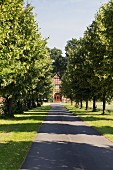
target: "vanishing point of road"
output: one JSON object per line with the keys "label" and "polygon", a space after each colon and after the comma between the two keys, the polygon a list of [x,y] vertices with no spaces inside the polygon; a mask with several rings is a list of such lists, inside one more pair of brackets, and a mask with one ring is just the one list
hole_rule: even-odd
{"label": "vanishing point of road", "polygon": [[21,170],[113,170],[113,143],[109,141],[104,137],[100,135],[97,131],[87,125],[76,116],[71,113],[68,112],[62,105],[58,104],[52,104],[52,108],[49,112],[49,113],[41,127],[38,134],[37,135],[34,142],[33,142],[29,152],[21,168]]}

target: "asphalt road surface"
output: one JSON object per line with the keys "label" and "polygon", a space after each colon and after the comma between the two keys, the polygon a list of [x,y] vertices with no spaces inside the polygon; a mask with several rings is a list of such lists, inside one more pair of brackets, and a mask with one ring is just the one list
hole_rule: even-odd
{"label": "asphalt road surface", "polygon": [[21,168],[21,170],[113,170],[113,143],[112,143],[102,136],[97,132],[95,130],[88,126],[76,116],[75,116],[71,113],[70,113],[61,105],[57,104],[53,104],[51,109],[49,113],[41,127],[39,132],[36,137],[34,142],[33,142],[29,152]]}

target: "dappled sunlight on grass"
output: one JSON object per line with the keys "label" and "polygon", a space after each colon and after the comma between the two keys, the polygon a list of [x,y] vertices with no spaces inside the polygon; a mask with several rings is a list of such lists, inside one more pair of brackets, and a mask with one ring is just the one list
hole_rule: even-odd
{"label": "dappled sunlight on grass", "polygon": [[5,169],[9,170],[13,169],[14,170],[19,169],[19,168],[23,161],[27,151],[28,151],[29,148],[31,144],[31,141],[21,141],[17,142],[13,141],[9,140],[11,141],[8,141],[4,143],[0,143],[0,169],[7,170]]}
{"label": "dappled sunlight on grass", "polygon": [[50,106],[42,106],[26,112],[23,113],[25,114],[19,114],[15,115],[15,118],[11,119],[0,119],[0,168],[3,169],[19,169],[31,144],[31,143],[33,140],[45,117],[50,109]]}
{"label": "dappled sunlight on grass", "polygon": [[102,111],[101,110],[94,112],[92,112],[92,109],[85,110],[85,108],[80,109],[75,107],[74,105],[71,106],[70,104],[66,104],[65,107],[71,112],[77,115],[84,121],[89,125],[96,129],[96,130],[102,134],[107,138],[113,142],[113,114],[112,110],[111,112],[106,112],[106,114],[104,115],[102,115]]}

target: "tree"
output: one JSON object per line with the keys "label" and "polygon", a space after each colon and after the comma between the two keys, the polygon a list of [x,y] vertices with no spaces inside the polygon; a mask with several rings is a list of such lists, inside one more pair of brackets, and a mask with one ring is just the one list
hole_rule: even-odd
{"label": "tree", "polygon": [[65,71],[67,63],[67,58],[62,56],[62,51],[56,48],[52,48],[54,49],[49,49],[50,55],[52,60],[53,72],[52,70],[53,75],[58,74],[60,77],[60,79],[63,75]]}
{"label": "tree", "polygon": [[[84,100],[87,102],[88,99],[93,99],[93,111],[97,110],[96,109],[96,100],[102,100],[103,102],[103,115],[105,112],[105,107],[106,101],[110,101],[112,99],[113,95],[113,54],[113,47],[112,49],[113,43],[113,37],[112,39],[113,32],[113,28],[112,23],[113,17],[112,12],[113,14],[113,4],[112,0],[110,0],[108,4],[105,4],[101,6],[98,12],[95,17],[95,19],[92,23],[87,29],[84,34],[84,37],[79,39],[79,40],[73,38],[72,40],[68,41],[68,42],[65,49],[66,49],[66,54],[68,62],[67,63],[67,68],[66,72],[68,75],[71,90],[72,88],[73,90],[73,98],[75,99]],[[66,75],[63,77],[62,90],[67,94],[65,83],[67,86],[68,82],[63,79],[67,76]]]}
{"label": "tree", "polygon": [[94,20],[92,23],[87,29],[84,34],[85,46],[87,58],[87,62],[89,66],[89,70],[91,74],[91,76],[89,80],[89,81],[91,88],[91,93],[93,101],[93,111],[97,110],[96,109],[96,99],[97,101],[100,97],[101,99],[101,88],[102,84],[100,82],[99,77],[97,73],[97,72],[101,70],[101,66],[100,63],[105,52],[104,48],[100,42],[100,40],[97,34],[97,24]]}
{"label": "tree", "polygon": [[[1,68],[0,73],[0,95],[5,98],[5,107],[4,111],[6,115],[10,116],[14,116],[14,112],[15,112],[14,108],[23,101],[26,103],[34,101],[34,96],[38,95],[36,90],[39,83],[43,85],[42,87],[46,89],[49,83],[44,84],[43,82],[50,82],[49,78],[51,66],[51,60],[46,46],[47,42],[42,37],[38,30],[38,26],[35,22],[34,16],[32,11],[32,7],[28,4],[24,9],[23,6],[23,2],[18,0],[10,1],[12,0],[4,0],[0,5],[1,25],[0,32],[1,44],[0,49],[1,47],[0,56],[1,56],[0,63]],[[46,80],[40,81],[42,76]]]}
{"label": "tree", "polygon": [[1,48],[0,53],[0,67],[1,65],[0,74],[1,72],[0,81],[1,83],[0,94],[4,97],[7,104],[7,110],[9,113],[9,115],[11,115],[12,105],[12,96],[14,96],[15,90],[16,79],[22,71],[22,70],[26,69],[20,64],[21,63],[16,61],[16,56],[17,58],[20,54],[20,51],[17,44],[20,40],[20,37],[18,31],[20,27],[19,24],[19,19],[22,9],[23,4],[22,1],[18,1],[14,0],[13,2],[9,0],[5,1],[2,1],[0,5],[0,14],[1,18],[0,23],[1,27],[0,28],[0,41],[1,39],[0,48]]}
{"label": "tree", "polygon": [[74,98],[73,92],[73,88],[71,87],[72,85],[71,78],[67,70],[66,71],[62,77],[61,82],[61,91],[62,95],[66,96],[65,97],[70,99],[71,101],[71,105],[73,100],[74,100],[73,96]]}
{"label": "tree", "polygon": [[[90,54],[90,60],[91,58],[94,68],[95,74],[98,78],[99,82],[99,88],[100,98],[103,102],[103,115],[105,112],[105,105],[106,101],[110,101],[111,97],[112,99],[113,89],[112,70],[112,56],[111,52],[112,48],[111,49],[112,39],[112,26],[111,21],[113,8],[113,4],[111,0],[108,4],[105,4],[100,7],[99,11],[96,16],[95,21],[95,32],[93,32],[93,34],[92,38],[94,42],[94,36],[95,34],[97,38],[96,38],[94,43],[93,41],[93,46],[96,50],[95,51],[96,53],[91,56]],[[91,39],[90,44],[92,41]],[[90,35],[91,37],[91,34]]]}
{"label": "tree", "polygon": [[[67,71],[68,75],[70,78],[70,88],[72,92],[73,90],[73,97],[77,102],[80,101],[81,101],[81,108],[82,106],[82,100],[85,100],[86,102],[86,110],[88,106],[88,100],[90,97],[91,89],[90,91],[89,81],[88,81],[90,77],[90,73],[88,71],[88,65],[86,61],[86,58],[84,44],[84,39],[81,38],[80,40],[74,39],[68,41],[66,48],[66,52],[68,61],[67,66]],[[65,82],[64,85],[65,87]],[[64,90],[64,87],[63,88]]]}

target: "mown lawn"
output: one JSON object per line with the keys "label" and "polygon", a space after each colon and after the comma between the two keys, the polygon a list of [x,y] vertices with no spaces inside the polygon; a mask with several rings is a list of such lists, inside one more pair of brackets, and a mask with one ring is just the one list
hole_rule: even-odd
{"label": "mown lawn", "polygon": [[89,125],[93,127],[94,128],[108,139],[113,142],[113,114],[112,110],[111,112],[106,112],[106,114],[104,115],[102,115],[102,111],[101,110],[96,112],[92,112],[92,109],[85,110],[85,108],[81,109],[77,108],[76,109],[74,105],[72,106],[69,104],[65,104],[65,107],[70,111],[77,115]]}
{"label": "mown lawn", "polygon": [[41,106],[43,107],[36,108],[27,112],[26,112],[23,114],[15,115],[15,118],[11,120],[5,119],[0,119],[0,169],[3,170],[15,170],[20,169],[21,165],[24,160],[27,153],[35,136],[47,114],[50,109],[50,106]]}

